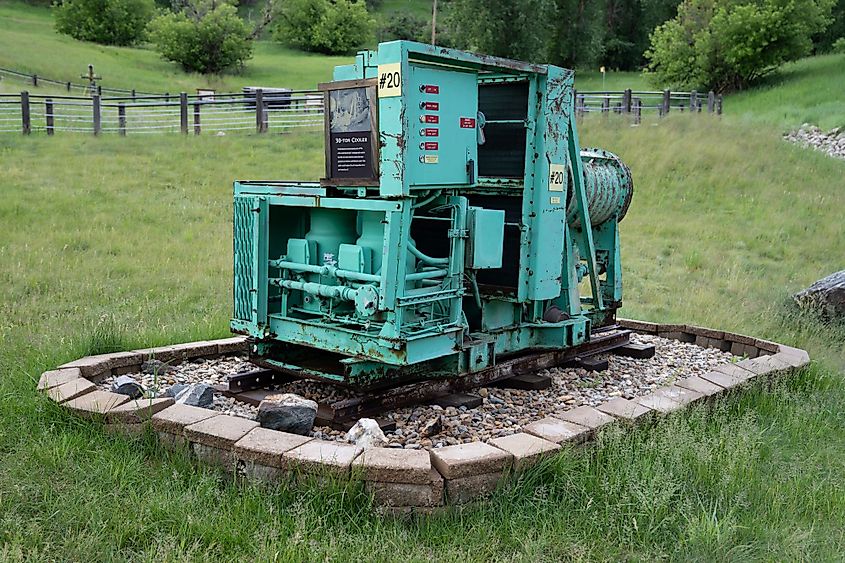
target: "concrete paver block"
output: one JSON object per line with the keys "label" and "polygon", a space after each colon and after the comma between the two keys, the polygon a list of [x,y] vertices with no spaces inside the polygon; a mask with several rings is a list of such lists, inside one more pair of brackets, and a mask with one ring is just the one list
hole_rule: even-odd
{"label": "concrete paver block", "polygon": [[621,397],[616,397],[608,401],[597,406],[596,409],[604,413],[629,422],[635,421],[652,412],[650,409],[635,402]]}
{"label": "concrete paver block", "polygon": [[364,451],[352,462],[353,471],[360,470],[364,479],[368,481],[376,481],[386,483],[426,484],[429,480],[432,466],[429,452],[425,450],[419,450],[384,448],[372,448]]}
{"label": "concrete paver block", "polygon": [[447,479],[445,484],[446,496],[450,503],[457,504],[462,504],[477,500],[494,492],[502,480],[504,475],[502,472],[494,472],[453,479]]}
{"label": "concrete paver block", "polygon": [[283,463],[285,467],[300,470],[307,473],[321,473],[340,474],[345,475],[349,473],[352,462],[359,454],[361,450],[356,446],[339,442],[314,439],[283,454]]}
{"label": "concrete paver block", "polygon": [[219,412],[209,409],[179,404],[175,404],[157,413],[152,416],[152,423],[155,430],[181,436],[184,436],[184,427],[207,419],[219,415]]}
{"label": "concrete paver block", "polygon": [[685,388],[672,385],[670,386],[666,386],[653,391],[652,395],[663,396],[683,406],[685,406],[700,400],[704,398],[704,394]]}
{"label": "concrete paver block", "polygon": [[681,404],[664,395],[654,392],[644,396],[635,398],[634,401],[641,405],[646,407],[661,414],[668,414],[682,408]]}
{"label": "concrete paver block", "polygon": [[121,405],[129,401],[129,397],[124,395],[99,390],[95,390],[63,403],[63,406],[75,411],[79,414],[88,415],[104,415],[112,409]]}
{"label": "concrete paver block", "polygon": [[589,406],[580,406],[572,409],[555,413],[554,417],[565,421],[583,426],[593,431],[597,430],[606,425],[615,421],[613,417]]}
{"label": "concrete paver block", "polygon": [[47,371],[40,376],[37,388],[40,391],[55,387],[74,380],[82,378],[81,371],[77,368],[59,368],[59,369]]}
{"label": "concrete paver block", "polygon": [[170,406],[174,403],[173,398],[157,398],[132,400],[114,408],[108,413],[108,421],[116,423],[118,422],[126,424],[138,424],[150,420],[152,416]]}
{"label": "concrete paver block", "polygon": [[78,378],[48,389],[47,390],[47,396],[58,403],[63,403],[81,396],[96,390],[96,386],[88,380],[84,378]]}
{"label": "concrete paver block", "polygon": [[230,354],[238,352],[244,352],[248,351],[249,345],[246,337],[240,336],[237,336],[228,338],[216,340],[217,344],[217,354]]}
{"label": "concrete paver block", "polygon": [[520,471],[532,466],[545,457],[548,457],[561,449],[558,444],[530,434],[521,432],[507,436],[491,439],[488,443],[512,455],[513,457],[513,467],[516,471]]}
{"label": "concrete paver block", "polygon": [[234,444],[234,452],[238,458],[267,466],[279,468],[283,468],[282,456],[285,452],[302,445],[313,439],[310,437],[278,431],[260,427],[255,427]]}
{"label": "concrete paver block", "polygon": [[707,397],[708,397],[720,394],[724,389],[720,386],[716,384],[699,377],[690,377],[675,381],[676,386],[695,391]]}
{"label": "concrete paver block", "polygon": [[365,486],[367,491],[373,494],[374,500],[377,504],[385,506],[398,507],[420,506],[424,507],[441,506],[444,500],[444,480],[436,470],[431,468],[424,483],[420,484],[414,483],[403,483],[372,481],[367,481]]}
{"label": "concrete paver block", "polygon": [[184,428],[185,436],[189,441],[223,449],[231,449],[237,441],[244,437],[251,430],[259,426],[258,422],[241,417],[226,415],[218,415],[187,426]]}
{"label": "concrete paver block", "polygon": [[512,455],[495,447],[483,442],[470,442],[431,450],[431,463],[445,479],[453,479],[482,474],[502,472],[508,468],[512,460]]}
{"label": "concrete paver block", "polygon": [[566,442],[580,442],[586,439],[591,431],[588,428],[552,417],[546,417],[523,427],[523,431],[552,442],[559,444]]}
{"label": "concrete paver block", "polygon": [[61,368],[74,367],[79,368],[83,377],[90,378],[104,377],[111,373],[111,369],[135,365],[139,365],[143,360],[138,354],[133,351],[125,351],[84,357],[62,365]]}

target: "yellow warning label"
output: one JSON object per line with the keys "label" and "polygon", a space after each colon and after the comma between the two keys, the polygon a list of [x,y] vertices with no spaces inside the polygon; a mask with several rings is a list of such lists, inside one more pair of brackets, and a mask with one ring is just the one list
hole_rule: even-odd
{"label": "yellow warning label", "polygon": [[550,199],[550,203],[553,204],[560,204],[561,200],[561,198],[556,196],[552,196]]}
{"label": "yellow warning label", "polygon": [[401,63],[392,63],[378,66],[378,97],[395,97],[401,95]]}
{"label": "yellow warning label", "polygon": [[424,162],[427,164],[435,164],[439,162],[439,160],[438,155],[425,155],[424,158]]}

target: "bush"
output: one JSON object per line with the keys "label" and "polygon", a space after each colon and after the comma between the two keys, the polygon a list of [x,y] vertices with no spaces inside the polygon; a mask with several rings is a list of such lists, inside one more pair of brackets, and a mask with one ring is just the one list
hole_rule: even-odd
{"label": "bush", "polygon": [[252,43],[247,25],[238,16],[235,8],[228,4],[214,4],[207,11],[192,9],[190,18],[185,12],[163,14],[150,23],[150,38],[157,50],[165,59],[178,63],[186,71],[205,73],[217,73],[240,66],[252,56]]}
{"label": "bush", "polygon": [[351,0],[290,0],[282,4],[274,30],[274,37],[279,41],[299,49],[330,54],[348,53],[369,40],[373,33],[374,22],[367,11],[365,3]]}
{"label": "bush", "polygon": [[55,27],[58,32],[80,40],[112,45],[131,45],[143,39],[145,29],[154,14],[154,0],[65,0],[55,7]]}
{"label": "bush", "polygon": [[395,40],[407,40],[420,41],[425,39],[427,29],[430,38],[430,23],[414,14],[397,12],[392,14],[379,28],[376,34],[378,42],[383,42]]}
{"label": "bush", "polygon": [[833,52],[839,54],[845,54],[845,37],[842,37],[834,42],[832,46]]}
{"label": "bush", "polygon": [[647,72],[658,84],[674,87],[708,89],[723,91],[745,88],[787,61],[799,58],[809,53],[812,47],[812,36],[824,30],[829,21],[833,0],[685,0],[679,7],[678,15],[657,28],[651,36],[651,48],[645,53],[649,63]]}

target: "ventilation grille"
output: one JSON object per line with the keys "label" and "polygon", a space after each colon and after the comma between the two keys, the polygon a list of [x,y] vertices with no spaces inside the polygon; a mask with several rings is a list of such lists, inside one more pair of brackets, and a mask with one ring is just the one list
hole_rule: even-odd
{"label": "ventilation grille", "polygon": [[255,290],[255,253],[256,243],[253,239],[255,228],[256,214],[253,210],[255,206],[254,198],[248,197],[234,197],[234,247],[233,251],[234,261],[234,318],[245,321],[254,321],[253,295]]}

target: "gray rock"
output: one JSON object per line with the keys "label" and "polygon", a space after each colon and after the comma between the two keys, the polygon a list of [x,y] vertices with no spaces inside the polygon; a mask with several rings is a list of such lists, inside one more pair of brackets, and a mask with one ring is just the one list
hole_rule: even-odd
{"label": "gray rock", "polygon": [[181,383],[176,383],[171,386],[163,392],[162,397],[171,397],[175,399],[180,393],[186,389],[190,388],[190,385]]}
{"label": "gray rock", "polygon": [[128,396],[133,399],[140,399],[143,395],[143,387],[134,379],[127,375],[122,375],[115,378],[111,387],[111,391],[115,393]]}
{"label": "gray rock", "polygon": [[439,415],[429,421],[421,428],[420,433],[423,436],[430,437],[438,434],[442,431],[443,427],[443,423],[442,416]]}
{"label": "gray rock", "polygon": [[346,436],[346,440],[351,443],[364,449],[380,447],[396,447],[401,448],[403,444],[393,443],[388,444],[386,437],[376,421],[369,418],[363,418],[358,420],[354,426],[349,430]]}
{"label": "gray rock", "polygon": [[808,288],[795,294],[793,298],[801,308],[813,310],[830,319],[845,319],[845,269],[817,281]]}
{"label": "gray rock", "polygon": [[156,375],[160,376],[165,374],[173,368],[162,361],[154,359],[144,361],[141,365],[141,373],[149,375]]}
{"label": "gray rock", "polygon": [[209,408],[213,405],[214,391],[213,387],[203,383],[189,386],[188,388],[181,390],[175,398],[175,403],[204,408]]}
{"label": "gray rock", "polygon": [[261,426],[270,429],[302,435],[306,435],[312,430],[316,416],[318,406],[316,402],[291,393],[268,396],[259,404],[258,413],[258,420]]}

